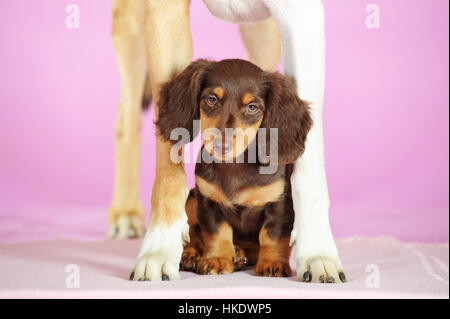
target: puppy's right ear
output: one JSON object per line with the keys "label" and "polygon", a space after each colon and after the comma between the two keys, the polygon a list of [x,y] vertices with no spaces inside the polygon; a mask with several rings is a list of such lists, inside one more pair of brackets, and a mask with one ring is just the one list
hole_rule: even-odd
{"label": "puppy's right ear", "polygon": [[199,100],[203,82],[205,70],[212,62],[202,59],[192,63],[182,72],[170,81],[162,85],[160,93],[158,107],[159,105],[158,119],[155,123],[160,133],[166,140],[170,140],[171,131],[177,128],[186,128],[190,133],[190,142],[195,138],[193,130],[193,121],[198,120],[200,116],[199,107]]}

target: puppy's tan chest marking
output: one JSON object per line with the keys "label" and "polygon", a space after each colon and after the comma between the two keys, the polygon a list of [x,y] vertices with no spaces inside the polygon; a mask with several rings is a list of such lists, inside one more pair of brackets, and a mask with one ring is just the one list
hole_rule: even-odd
{"label": "puppy's tan chest marking", "polygon": [[277,201],[284,192],[285,182],[283,179],[278,180],[268,185],[249,187],[239,191],[231,197],[226,195],[219,186],[209,182],[198,176],[197,175],[196,180],[198,189],[202,195],[222,205],[229,207],[237,205],[249,207],[260,207],[265,205],[268,203]]}
{"label": "puppy's tan chest marking", "polygon": [[282,179],[280,179],[275,182],[268,185],[262,186],[250,187],[240,191],[236,194],[235,199],[236,204],[251,207],[256,207],[263,206],[268,203],[277,201],[284,192],[285,185],[285,181]]}

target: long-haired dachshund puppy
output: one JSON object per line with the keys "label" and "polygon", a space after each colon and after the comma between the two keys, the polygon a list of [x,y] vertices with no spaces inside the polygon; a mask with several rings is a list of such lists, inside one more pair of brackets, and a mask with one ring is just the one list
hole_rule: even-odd
{"label": "long-haired dachshund puppy", "polygon": [[[194,120],[200,120],[204,144],[195,168],[196,188],[191,191],[186,206],[190,231],[190,242],[185,246],[180,265],[181,269],[195,271],[200,274],[228,274],[247,265],[255,265],[255,275],[279,277],[290,276],[289,258],[291,249],[289,243],[294,220],[294,213],[291,195],[290,177],[293,167],[292,163],[303,153],[305,140],[312,123],[307,104],[298,97],[295,85],[292,80],[278,73],[265,72],[255,65],[243,60],[234,59],[215,62],[200,60],[193,63],[174,79],[161,87],[159,118],[156,124],[162,137],[170,141],[173,129],[182,128],[189,130],[190,141],[194,136]],[[269,151],[275,153],[265,157]],[[269,133],[275,129],[276,135]],[[256,150],[257,156],[250,153]],[[232,130],[233,134],[226,133]]]}

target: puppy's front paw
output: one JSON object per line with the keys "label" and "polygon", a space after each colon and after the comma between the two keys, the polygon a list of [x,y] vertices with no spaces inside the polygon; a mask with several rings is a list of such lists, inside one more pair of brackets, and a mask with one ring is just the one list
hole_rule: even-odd
{"label": "puppy's front paw", "polygon": [[248,260],[245,254],[245,251],[239,247],[235,245],[235,256],[233,259],[234,265],[234,269],[235,271],[240,270],[244,268],[248,265]]}
{"label": "puppy's front paw", "polygon": [[189,271],[196,271],[198,262],[199,262],[201,255],[199,251],[195,248],[189,245],[189,244],[184,248],[183,253],[181,259],[180,266],[180,270]]}
{"label": "puppy's front paw", "polygon": [[297,280],[300,281],[318,283],[337,283],[346,281],[346,276],[344,271],[338,258],[335,258],[319,256],[306,259],[307,258],[302,258],[299,260],[297,260]]}
{"label": "puppy's front paw", "polygon": [[158,226],[150,228],[147,232],[143,241],[139,255],[136,264],[131,273],[130,280],[140,281],[149,280],[153,281],[168,280],[175,280],[180,278],[179,273],[179,265],[184,241],[189,241],[189,228],[186,217],[180,221],[169,227]]}
{"label": "puppy's front paw", "polygon": [[208,258],[202,257],[199,261],[197,268],[197,274],[207,275],[212,274],[210,275],[219,274],[229,274],[233,272],[234,266],[233,259],[228,257],[218,257]]}
{"label": "puppy's front paw", "polygon": [[121,209],[113,207],[110,208],[109,215],[110,225],[108,235],[109,238],[118,239],[134,238],[138,238],[143,237],[145,233],[144,214],[144,209],[142,204],[138,203],[134,209]]}
{"label": "puppy's front paw", "polygon": [[265,259],[260,259],[257,263],[255,269],[255,274],[259,276],[272,277],[289,277],[291,274],[291,269],[288,263],[280,261],[276,261]]}

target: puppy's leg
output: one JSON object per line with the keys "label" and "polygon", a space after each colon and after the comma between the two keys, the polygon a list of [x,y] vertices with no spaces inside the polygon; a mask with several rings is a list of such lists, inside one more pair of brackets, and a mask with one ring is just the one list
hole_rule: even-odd
{"label": "puppy's leg", "polygon": [[269,234],[268,228],[263,227],[260,232],[259,238],[260,246],[258,261],[255,268],[255,274],[260,276],[277,277],[289,277],[291,274],[291,270],[289,264],[289,260],[291,248],[289,245],[289,236],[284,236],[279,238],[275,238]]}
{"label": "puppy's leg", "polygon": [[301,98],[309,102],[313,119],[313,126],[308,136],[305,153],[296,161],[294,172],[291,179],[295,217],[294,228],[291,235],[291,242],[295,244],[296,264],[298,279],[306,281],[323,282],[345,281],[345,276],[332,233],[329,221],[329,200],[324,162],[322,116],[325,74],[325,54],[324,11],[322,2],[318,0],[288,0],[284,1],[268,0],[263,0],[270,10],[277,22],[282,40],[284,69],[286,74],[296,77],[298,91]]}
{"label": "puppy's leg", "polygon": [[197,267],[197,273],[205,275],[206,274],[228,274],[233,272],[234,268],[235,249],[233,243],[233,231],[230,225],[226,221],[222,221],[218,226],[216,231],[212,233],[206,230],[202,229],[202,237],[204,240],[204,250]]}
{"label": "puppy's leg", "polygon": [[202,274],[227,274],[232,273],[234,269],[235,253],[235,248],[233,242],[233,229],[223,217],[223,206],[201,194],[200,190],[196,194],[198,206],[198,220],[201,230],[201,235],[204,244],[202,256],[197,266],[197,273]]}
{"label": "puppy's leg", "polygon": [[203,241],[201,235],[201,230],[198,221],[197,213],[198,207],[197,200],[195,196],[195,192],[191,191],[189,195],[188,199],[186,203],[186,213],[188,218],[190,242],[185,245],[181,259],[180,266],[181,270],[191,271],[195,271],[198,263],[203,251]]}
{"label": "puppy's leg", "polygon": [[248,60],[257,65],[262,69],[266,71],[275,71],[279,62],[281,54],[281,43],[276,21],[272,18],[253,24],[240,24],[240,30],[241,36],[248,53]]}
{"label": "puppy's leg", "polygon": [[143,13],[144,5],[144,0],[133,1],[115,0],[113,4],[113,42],[117,57],[122,82],[121,97],[116,122],[116,164],[114,189],[112,202],[109,214],[109,222],[110,226],[109,237],[114,238],[141,237],[145,233],[144,220],[144,209],[139,197],[140,144],[141,116],[142,98],[143,100],[147,63],[145,53],[145,41],[143,29],[144,17]]}
{"label": "puppy's leg", "polygon": [[[179,278],[179,263],[181,258],[184,242],[189,240],[189,228],[185,211],[186,200],[189,192],[183,167],[181,163],[173,163],[170,158],[171,143],[163,140],[157,133],[156,148],[156,172],[152,198],[152,209],[149,227],[143,241],[131,278],[135,280],[171,280]],[[158,117],[158,104],[160,85],[184,69],[192,61],[192,41],[189,17],[189,0],[174,0],[170,1],[146,0],[145,21],[145,32],[147,44],[147,58],[149,65],[149,71],[155,105],[155,113]]]}

